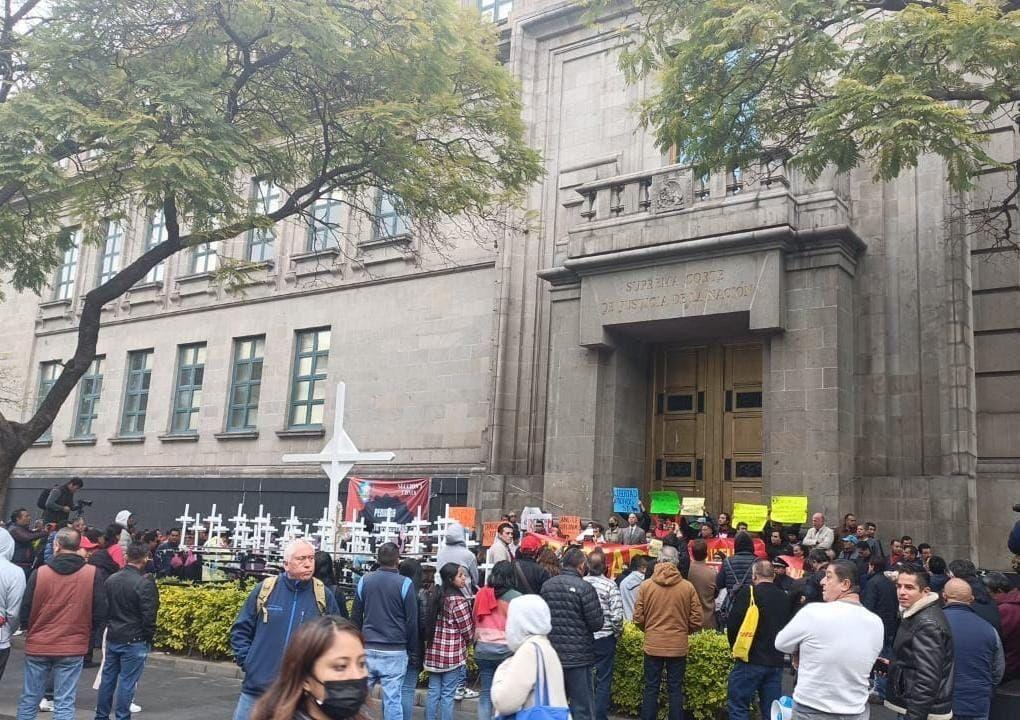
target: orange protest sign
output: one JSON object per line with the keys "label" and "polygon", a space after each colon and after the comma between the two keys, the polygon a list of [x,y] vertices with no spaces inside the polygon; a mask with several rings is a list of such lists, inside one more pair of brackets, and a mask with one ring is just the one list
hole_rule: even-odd
{"label": "orange protest sign", "polygon": [[492,522],[487,522],[483,523],[483,538],[482,545],[486,547],[491,547],[495,541],[498,528],[502,521],[494,521]]}
{"label": "orange protest sign", "polygon": [[469,530],[474,532],[476,525],[476,509],[473,507],[450,507],[448,516],[458,522],[464,527]]}
{"label": "orange protest sign", "polygon": [[581,518],[578,516],[571,516],[565,515],[560,517],[559,522],[559,531],[566,539],[574,539],[581,531]]}

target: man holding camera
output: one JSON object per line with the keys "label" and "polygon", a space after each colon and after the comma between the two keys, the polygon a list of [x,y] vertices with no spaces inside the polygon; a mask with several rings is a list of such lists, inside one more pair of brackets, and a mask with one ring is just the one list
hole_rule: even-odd
{"label": "man holding camera", "polygon": [[80,509],[80,505],[76,507],[74,503],[74,494],[83,487],[83,481],[77,477],[73,477],[67,483],[56,486],[49,492],[44,504],[44,514],[43,518],[45,522],[54,524],[60,529],[67,524],[70,514],[76,509]]}

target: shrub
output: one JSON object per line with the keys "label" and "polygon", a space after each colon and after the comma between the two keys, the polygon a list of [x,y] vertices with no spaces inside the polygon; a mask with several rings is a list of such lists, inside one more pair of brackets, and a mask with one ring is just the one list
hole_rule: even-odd
{"label": "shrub", "polygon": [[208,659],[223,659],[232,657],[229,640],[230,629],[251,589],[251,585],[219,584],[192,585],[169,582],[159,582],[160,604],[157,620],[157,630],[154,645],[163,649],[185,653],[189,655],[197,653]]}
{"label": "shrub", "polygon": [[[726,706],[727,681],[732,662],[728,641],[723,634],[709,630],[697,632],[690,637],[684,684],[685,705],[688,715],[695,720],[716,720]],[[639,715],[644,684],[643,679],[643,633],[634,623],[626,622],[622,636],[618,641],[614,667],[612,701],[616,711],[633,716]],[[664,687],[660,689],[659,714],[660,720],[666,717],[668,704]]]}

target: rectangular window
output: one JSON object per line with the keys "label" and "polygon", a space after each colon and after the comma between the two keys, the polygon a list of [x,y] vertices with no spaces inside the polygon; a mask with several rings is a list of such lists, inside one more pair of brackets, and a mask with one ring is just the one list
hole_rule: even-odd
{"label": "rectangular window", "polygon": [[120,431],[120,436],[136,436],[144,433],[153,358],[153,350],[129,351],[127,367],[127,377]]}
{"label": "rectangular window", "polygon": [[[145,243],[145,252],[166,241],[167,237],[164,214],[160,208],[152,211],[147,224]],[[144,283],[160,283],[164,281],[165,265],[164,260],[147,272]]]}
{"label": "rectangular window", "polygon": [[376,218],[374,240],[383,240],[397,237],[409,233],[409,228],[407,222],[397,211],[394,198],[390,194],[381,192],[378,196],[376,206]]}
{"label": "rectangular window", "polygon": [[[253,180],[252,193],[252,210],[255,215],[265,215],[279,209],[281,197],[280,189],[269,180]],[[246,260],[253,262],[262,262],[272,259],[275,234],[272,228],[257,228],[249,231],[246,253]]]}
{"label": "rectangular window", "polygon": [[102,367],[103,357],[99,356],[94,359],[86,373],[79,382],[79,394],[74,428],[72,436],[76,438],[93,438],[93,424],[98,415],[98,404],[100,399],[102,387]]}
{"label": "rectangular window", "polygon": [[492,22],[505,20],[509,15],[513,5],[512,0],[478,0],[478,6],[483,18]]}
{"label": "rectangular window", "polygon": [[339,248],[340,244],[341,200],[331,197],[324,197],[315,201],[311,208],[312,219],[309,224],[308,242],[307,251],[312,252],[321,251],[331,248]]}
{"label": "rectangular window", "polygon": [[323,420],[328,358],[330,343],[330,328],[297,332],[290,408],[287,427],[294,428],[321,427]]}
{"label": "rectangular window", "polygon": [[256,427],[259,402],[265,339],[264,335],[258,337],[240,338],[235,340],[227,425],[227,431],[240,431],[251,430]]}
{"label": "rectangular window", "polygon": [[73,298],[78,259],[82,235],[80,227],[61,231],[63,235],[70,240],[70,245],[64,252],[60,263],[57,268],[54,285],[54,299],[63,300]]}
{"label": "rectangular window", "polygon": [[197,273],[212,272],[217,268],[218,258],[217,243],[211,243],[207,242],[194,246],[191,257],[191,273]]}
{"label": "rectangular window", "polygon": [[199,412],[201,407],[206,345],[202,344],[179,346],[178,363],[170,434],[192,434],[198,432]]}
{"label": "rectangular window", "polygon": [[105,240],[99,262],[97,285],[101,285],[110,280],[120,269],[120,261],[123,249],[124,236],[123,227],[118,221],[108,221]]}
{"label": "rectangular window", "polygon": [[[40,406],[47,396],[58,378],[62,368],[62,363],[59,361],[40,362],[39,379],[36,408]],[[48,440],[53,435],[49,426],[39,440]]]}

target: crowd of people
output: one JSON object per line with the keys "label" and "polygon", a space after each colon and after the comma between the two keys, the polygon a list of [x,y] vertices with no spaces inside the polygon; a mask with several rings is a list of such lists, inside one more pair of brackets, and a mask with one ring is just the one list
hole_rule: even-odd
{"label": "crowd of people", "polygon": [[[283,550],[283,571],[255,584],[233,625],[229,644],[245,675],[233,720],[320,720],[361,715],[370,683],[380,685],[384,720],[410,720],[421,673],[428,673],[426,720],[452,720],[456,701],[477,695],[479,720],[511,715],[536,705],[560,710],[578,720],[608,720],[619,640],[628,620],[644,631],[641,720],[656,719],[664,679],[669,720],[683,718],[685,668],[691,634],[704,629],[726,634],[735,658],[728,680],[727,708],[730,720],[747,720],[755,703],[766,711],[780,697],[784,667],[796,672],[793,715],[799,720],[866,718],[869,703],[882,703],[910,720],[987,718],[994,689],[1004,679],[1020,678],[1020,593],[1001,572],[980,574],[968,559],[945,560],[932,545],[901,536],[882,543],[876,525],[847,514],[835,529],[817,512],[805,528],[768,522],[759,534],[731,524],[729,515],[652,518],[642,510],[564,536],[555,522],[523,529],[512,512],[504,517],[489,548],[469,550],[463,526],[451,524],[434,565],[404,556],[393,542],[379,545],[372,570],[360,576],[348,596],[336,579],[334,560],[306,540],[292,541]],[[124,720],[139,710],[133,697],[155,634],[159,598],[155,577],[201,578],[206,562],[191,559],[176,530],[140,532],[126,509],[100,532],[72,511],[78,480],[48,493],[41,527],[26,508],[14,511],[7,529],[0,529],[0,677],[15,633],[25,633],[25,672],[17,720],[34,719],[39,710],[53,710],[56,720],[72,719],[79,675],[102,647],[96,718]],[[637,546],[621,570],[606,546]],[[478,691],[468,687],[466,672],[471,649],[478,668]],[[712,538],[732,540],[722,552]]]}

